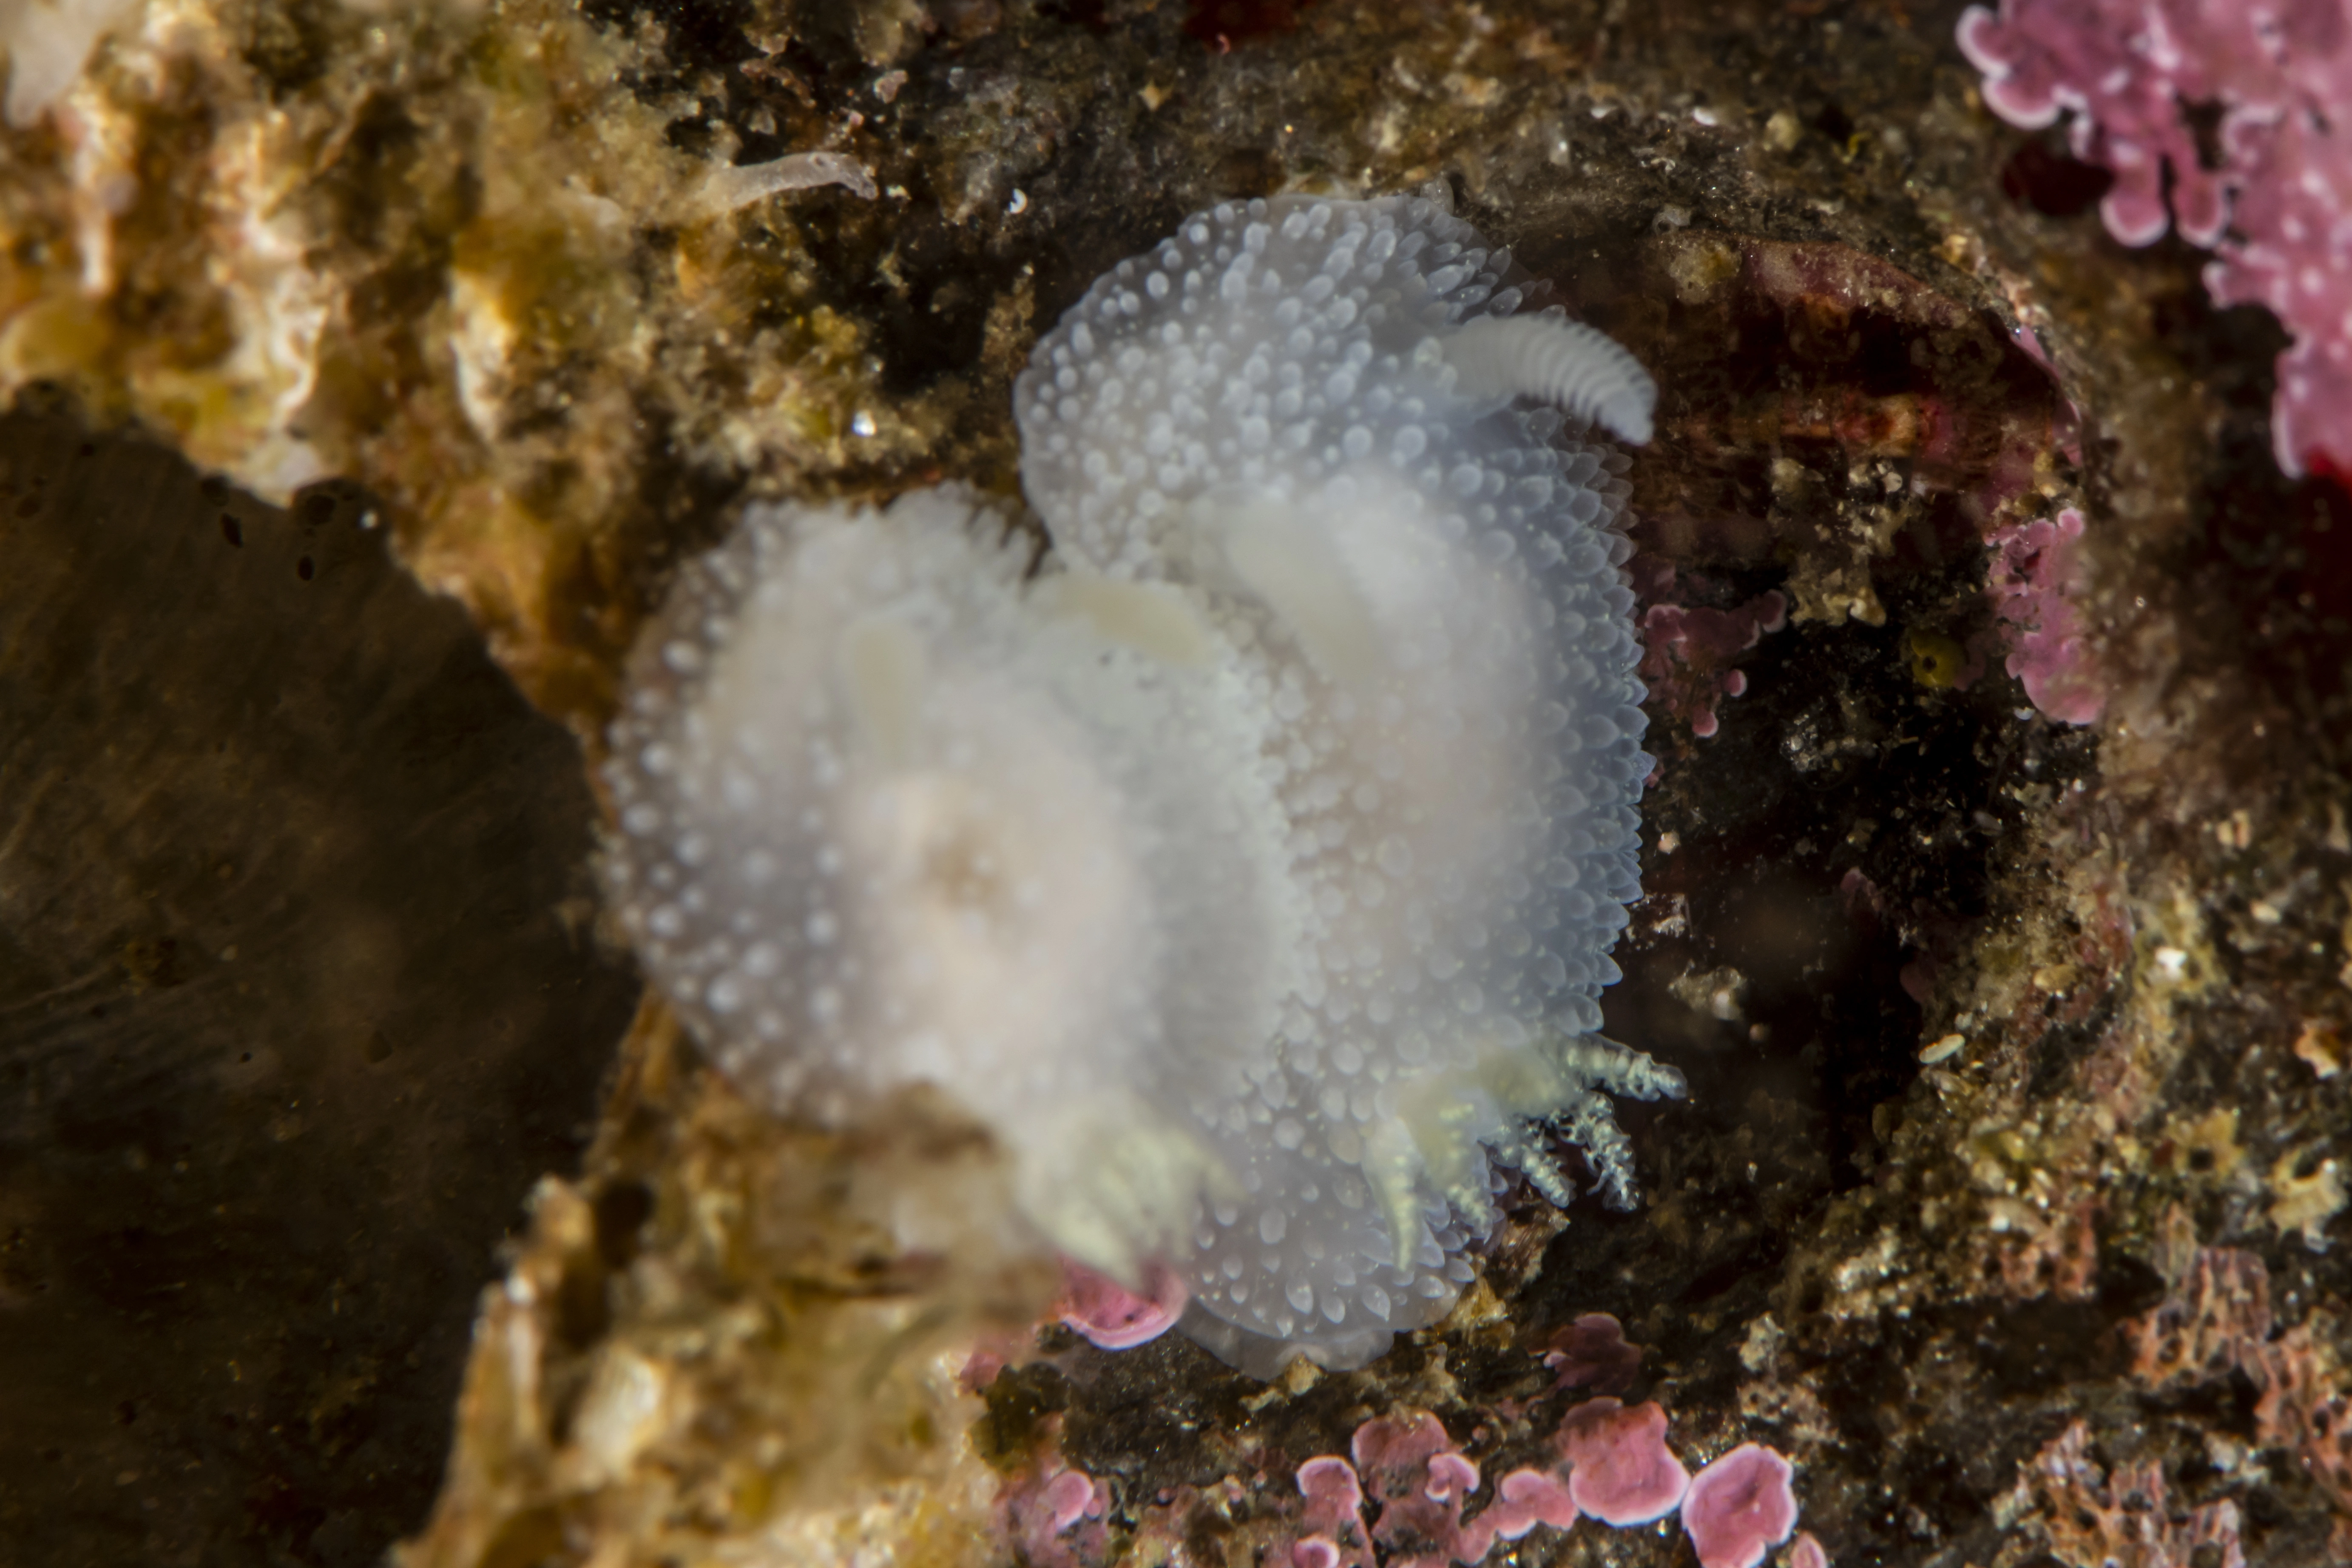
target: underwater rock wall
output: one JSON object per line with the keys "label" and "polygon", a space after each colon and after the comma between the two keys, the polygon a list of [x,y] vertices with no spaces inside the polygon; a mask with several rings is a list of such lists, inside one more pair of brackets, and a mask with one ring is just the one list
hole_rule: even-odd
{"label": "underwater rock wall", "polygon": [[0,415],[0,1369],[11,1415],[0,1426],[0,1557],[19,1563],[258,1561],[299,1546],[318,1561],[367,1561],[421,1515],[436,1481],[473,1306],[534,1178],[579,1157],[614,1032],[627,1024],[635,975],[595,948],[585,867],[593,808],[572,738],[522,700],[457,607],[425,593],[392,559],[363,496],[321,486],[289,511],[262,505],[148,442],[95,434],[60,412]]}
{"label": "underwater rock wall", "polygon": [[[0,380],[67,385],[95,418],[134,422],[264,496],[333,473],[368,487],[409,567],[460,601],[524,691],[594,745],[629,643],[677,562],[709,545],[744,497],[878,500],[945,479],[1014,493],[1011,385],[1039,333],[1102,272],[1213,201],[1304,188],[1443,194],[1658,378],[1657,435],[1633,468],[1636,584],[1654,668],[1643,886],[1605,1027],[1688,1073],[1690,1102],[1626,1115],[1647,1206],[1624,1215],[1517,1194],[1454,1312],[1364,1369],[1258,1384],[1172,1335],[1113,1352],[1045,1321],[1058,1269],[992,1220],[1000,1168],[949,1107],[918,1104],[860,1137],[773,1122],[699,1067],[658,1009],[642,1016],[585,1163],[550,1171],[528,1239],[480,1315],[447,1482],[410,1563],[649,1562],[674,1555],[1236,1563],[1345,1523],[1333,1468],[1370,1422],[1443,1427],[1424,1459],[1465,1534],[1494,1507],[1561,1510],[1527,1482],[1590,1391],[1544,1363],[1580,1318],[1610,1312],[1647,1352],[1615,1399],[1660,1408],[1693,1471],[1755,1443],[1793,1461],[1799,1532],[1776,1551],[1898,1563],[2313,1563],[2345,1554],[2347,999],[2346,723],[2352,504],[2329,478],[2283,475],[2270,430],[2281,327],[2258,308],[2215,309],[2179,242],[2126,249],[2100,223],[2101,171],[1987,110],[1951,5],[1302,4],[993,1],[357,7],[151,4],[97,46],[88,75],[0,137]],[[1517,1561],[1674,1562],[1683,1536],[1528,1517]],[[1394,1564],[1422,1552],[1373,1496],[1330,1549]],[[418,1518],[415,1489],[352,1515],[379,1545]],[[288,1512],[260,1533],[290,1554],[330,1555],[311,1517]]]}

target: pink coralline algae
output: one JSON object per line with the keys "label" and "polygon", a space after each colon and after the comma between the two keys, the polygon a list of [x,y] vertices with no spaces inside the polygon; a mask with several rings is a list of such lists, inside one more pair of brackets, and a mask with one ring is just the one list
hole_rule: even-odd
{"label": "pink coralline algae", "polygon": [[[1180,1560],[1191,1531],[1254,1512],[1255,1538],[1245,1557],[1265,1568],[1478,1568],[1501,1542],[1519,1542],[1540,1525],[1566,1531],[1586,1516],[1615,1528],[1649,1525],[1680,1510],[1703,1568],[1754,1568],[1760,1557],[1740,1555],[1750,1539],[1767,1545],[1788,1539],[1796,1517],[1789,1462],[1771,1450],[1749,1444],[1717,1460],[1695,1481],[1666,1443],[1668,1415],[1655,1401],[1630,1407],[1605,1394],[1570,1406],[1550,1437],[1551,1459],[1507,1470],[1489,1486],[1434,1413],[1405,1407],[1365,1421],[1351,1435],[1348,1454],[1312,1457],[1296,1469],[1294,1500],[1269,1493],[1265,1470],[1161,1492],[1138,1510],[1121,1549],[1144,1561]],[[999,1538],[1033,1568],[1106,1568],[1112,1543],[1109,1486],[1070,1466],[1060,1451],[1060,1417],[1045,1418],[1030,1465],[1004,1484],[996,1504]],[[1566,1388],[1590,1384],[1625,1388],[1638,1372],[1641,1348],[1626,1342],[1617,1319],[1596,1312],[1578,1318],[1538,1350]],[[1802,1536],[1787,1568],[1829,1568],[1817,1542]]]}
{"label": "pink coralline algae", "polygon": [[1703,1568],[1758,1568],[1771,1547],[1788,1539],[1795,1525],[1798,1510],[1790,1485],[1793,1470],[1789,1461],[1771,1448],[1750,1443],[1736,1447],[1704,1468],[1691,1481],[1682,1503],[1682,1521]]}
{"label": "pink coralline algae", "polygon": [[1665,1516],[1683,1501],[1692,1479],[1664,1442],[1667,1416],[1654,1401],[1627,1409],[1616,1399],[1603,1396],[1575,1406],[1564,1420],[1556,1442],[1568,1466],[1569,1494],[1581,1511],[1610,1525],[1622,1527],[1648,1523]]}
{"label": "pink coralline algae", "polygon": [[1450,1562],[1474,1565],[1484,1559],[1494,1537],[1491,1521],[1466,1529],[1461,1518],[1464,1505],[1481,1484],[1476,1464],[1457,1451],[1434,1415],[1418,1411],[1408,1417],[1385,1417],[1368,1422],[1354,1434],[1351,1447],[1357,1468],[1379,1510],[1372,1533],[1390,1568],[1444,1568]]}
{"label": "pink coralline algae", "polygon": [[[1643,655],[1638,670],[1652,697],[1687,722],[1695,738],[1709,738],[1720,728],[1715,707],[1719,699],[1741,696],[1747,689],[1747,676],[1734,662],[1755,647],[1765,634],[1780,630],[1787,623],[1785,596],[1775,589],[1725,611],[1652,602],[1642,617]],[[1676,571],[1671,564],[1637,561],[1633,569],[1637,593],[1653,602],[1675,587]],[[1694,577],[1692,586],[1705,589],[1706,581]]]}
{"label": "pink coralline algae", "polygon": [[[1541,1524],[1566,1530],[1580,1517],[1569,1465],[1514,1469],[1501,1478],[1486,1507],[1465,1521],[1464,1510],[1482,1485],[1479,1467],[1458,1449],[1435,1415],[1414,1411],[1372,1419],[1359,1428],[1350,1442],[1353,1462],[1337,1456],[1318,1457],[1299,1468],[1297,1484],[1305,1502],[1301,1533],[1290,1548],[1289,1568],[1372,1568],[1374,1544],[1383,1568],[1471,1568],[1486,1560],[1496,1540],[1517,1541]],[[1362,1510],[1370,1505],[1373,1522],[1365,1529]]]}
{"label": "pink coralline algae", "polygon": [[[1555,1464],[1513,1469],[1501,1478],[1483,1508],[1465,1518],[1481,1487],[1480,1471],[1428,1411],[1404,1411],[1366,1422],[1351,1438],[1351,1459],[1326,1455],[1301,1465],[1297,1482],[1304,1502],[1297,1534],[1267,1561],[1297,1568],[1422,1568],[1473,1567],[1486,1560],[1496,1541],[1518,1541],[1540,1524],[1565,1530],[1585,1515],[1616,1528],[1648,1524],[1674,1513],[1679,1505],[1704,1568],[1753,1568],[1767,1545],[1787,1539],[1796,1519],[1789,1462],[1770,1449],[1748,1444],[1710,1466],[1707,1495],[1695,1511],[1690,1500],[1697,1486],[1664,1442],[1667,1416],[1654,1402],[1630,1408],[1605,1395],[1571,1407],[1554,1438]],[[1811,1537],[1807,1568],[1826,1568],[1826,1556]],[[1759,1557],[1741,1557],[1751,1540]]]}
{"label": "pink coralline algae", "polygon": [[[2001,0],[1999,13],[1971,5],[1958,29],[1960,47],[1983,75],[1986,103],[2018,127],[2037,130],[2072,110],[2071,142],[2077,156],[2112,170],[2116,179],[2100,205],[2107,230],[2125,245],[2148,245],[2175,222],[2185,240],[2215,250],[2204,281],[2218,304],[2265,304],[2295,338],[2278,361],[2273,435],[2277,460],[2287,473],[2352,470],[2352,136],[2341,107],[2352,100],[2352,5],[2346,0]],[[2217,166],[2208,166],[2187,110],[2218,104]]]}
{"label": "pink coralline algae", "polygon": [[1304,1500],[1304,1533],[1292,1546],[1291,1568],[1372,1568],[1370,1539],[1363,1527],[1361,1512],[1364,1496],[1355,1470],[1345,1458],[1328,1456],[1309,1460],[1299,1468],[1296,1481]]}
{"label": "pink coralline algae", "polygon": [[[2126,1334],[2134,1350],[2134,1376],[2150,1388],[2213,1383],[2241,1373],[2258,1392],[2253,1427],[2262,1444],[2292,1451],[2339,1513],[2338,1534],[2352,1547],[2352,1394],[2332,1346],[2342,1336],[2342,1315],[2328,1308],[2312,1311],[2305,1321],[2280,1331],[2274,1325],[2267,1269],[2255,1254],[2233,1248],[2203,1247],[2158,1308],[2126,1324]],[[2185,1215],[2168,1222],[2185,1228]]]}
{"label": "pink coralline algae", "polygon": [[1181,1317],[1189,1296],[1181,1279],[1157,1262],[1147,1266],[1145,1284],[1149,1294],[1137,1296],[1111,1279],[1065,1258],[1062,1261],[1065,1286],[1055,1310],[1059,1321],[1102,1350],[1125,1350],[1145,1343],[1166,1332]]}
{"label": "pink coralline algae", "polygon": [[1545,1345],[1542,1358],[1547,1367],[1557,1373],[1555,1389],[1590,1388],[1595,1394],[1616,1394],[1631,1386],[1639,1370],[1643,1348],[1626,1342],[1619,1320],[1608,1313],[1591,1313],[1579,1316],[1570,1326],[1554,1333]]}
{"label": "pink coralline algae", "polygon": [[997,1530],[1031,1568],[1094,1568],[1108,1559],[1108,1531],[1104,1519],[1112,1497],[1107,1484],[1066,1465],[1055,1451],[998,1497]]}
{"label": "pink coralline algae", "polygon": [[1538,1522],[1563,1530],[1573,1524],[1580,1515],[1570,1489],[1553,1471],[1522,1468],[1509,1472],[1498,1482],[1496,1501],[1480,1518],[1482,1522],[1491,1521],[1498,1538],[1516,1541],[1528,1534]]}
{"label": "pink coralline algae", "polygon": [[1989,588],[1998,615],[2010,629],[2006,668],[2022,683],[2034,707],[2052,719],[2078,725],[2095,722],[2104,709],[2105,697],[2078,606],[2084,586],[2080,548],[2084,519],[2079,510],[2068,507],[2055,518],[2001,525],[1988,537],[1996,552],[1989,569]]}

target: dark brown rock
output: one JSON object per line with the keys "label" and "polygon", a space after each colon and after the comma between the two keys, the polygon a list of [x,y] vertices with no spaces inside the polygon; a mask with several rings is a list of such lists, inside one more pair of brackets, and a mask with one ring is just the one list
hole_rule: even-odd
{"label": "dark brown rock", "polygon": [[419,1520],[439,1478],[470,1315],[535,1178],[572,1161],[636,985],[626,967],[595,948],[585,877],[592,810],[571,736],[525,706],[457,607],[426,594],[391,561],[363,497],[326,486],[286,511],[259,505],[142,441],[94,437],[64,415],[18,412],[0,419],[0,1559],[26,1563],[368,1563]]}

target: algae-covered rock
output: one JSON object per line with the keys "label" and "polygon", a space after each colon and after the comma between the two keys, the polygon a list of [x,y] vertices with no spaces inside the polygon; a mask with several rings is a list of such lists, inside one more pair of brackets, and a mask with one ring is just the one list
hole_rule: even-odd
{"label": "algae-covered rock", "polygon": [[[2352,504],[2329,480],[2283,478],[2267,438],[2273,322],[2207,306],[2192,250],[2115,245],[2061,131],[2021,134],[1986,112],[1953,37],[1960,5],[1252,3],[865,0],[847,5],[152,4],[120,21],[75,86],[0,142],[0,381],[53,378],[267,496],[329,473],[365,484],[409,568],[456,596],[523,690],[596,748],[625,651],[678,556],[707,547],[746,496],[886,496],[945,479],[1015,495],[1010,385],[1034,342],[1102,270],[1212,201],[1297,190],[1436,192],[1659,377],[1658,434],[1632,471],[1652,721],[1643,883],[1609,1031],[1684,1068],[1693,1098],[1627,1119],[1648,1202],[1629,1215],[1507,1194],[1507,1219],[1455,1314],[1364,1370],[1255,1384],[1172,1337],[1111,1352],[1038,1317],[1055,1274],[1003,1220],[996,1155],[945,1107],[912,1101],[884,1124],[833,1130],[752,1112],[649,1007],[584,1164],[550,1158],[531,1230],[482,1313],[446,1489],[411,1563],[747,1561],[1396,1563],[1450,1541],[1534,1561],[1685,1562],[1681,1534],[1541,1522],[1564,1431],[1600,1421],[1557,1364],[1602,1312],[1647,1351],[1613,1398],[1657,1404],[1691,1468],[1753,1441],[1794,1459],[1799,1525],[1835,1562],[2308,1563],[2346,1549],[2344,1183],[2348,878],[2345,758]],[[1410,1447],[1437,1490],[1414,1501],[1393,1457]],[[1519,1536],[1479,1524],[1504,1504],[1530,1510]]]}

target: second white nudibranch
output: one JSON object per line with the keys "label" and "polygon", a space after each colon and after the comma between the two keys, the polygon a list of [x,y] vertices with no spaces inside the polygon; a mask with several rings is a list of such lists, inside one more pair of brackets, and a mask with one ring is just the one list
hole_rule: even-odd
{"label": "second white nudibranch", "polygon": [[932,1081],[996,1129],[1019,1163],[1023,1207],[1062,1250],[1128,1279],[1154,1259],[1184,1276],[1193,1337],[1261,1374],[1297,1352],[1354,1366],[1452,1304],[1509,1169],[1567,1204],[1555,1141],[1581,1147],[1612,1204],[1631,1202],[1632,1163],[1606,1095],[1679,1095],[1680,1074],[1601,1037],[1598,999],[1637,883],[1636,805],[1648,770],[1622,520],[1626,459],[1589,430],[1646,437],[1655,387],[1621,346],[1552,312],[1522,317],[1508,258],[1430,201],[1286,199],[1218,206],[1104,277],[1039,345],[1016,390],[1024,487],[1055,546],[1034,579],[985,509],[952,491],[907,497],[882,514],[756,508],[735,540],[688,572],[639,652],[605,775],[621,818],[606,883],[650,970],[733,1077],[787,1103]]}

